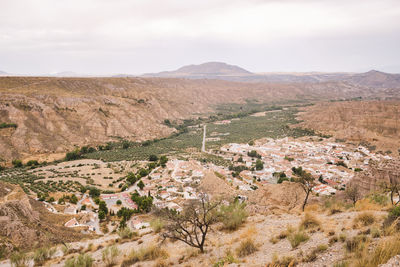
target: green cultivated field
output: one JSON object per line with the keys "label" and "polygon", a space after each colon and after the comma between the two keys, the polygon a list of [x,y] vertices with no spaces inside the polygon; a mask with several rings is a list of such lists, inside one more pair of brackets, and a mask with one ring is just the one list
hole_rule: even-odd
{"label": "green cultivated field", "polygon": [[[280,138],[288,136],[297,137],[315,134],[307,130],[292,128],[288,125],[297,123],[295,116],[297,109],[291,108],[277,112],[267,112],[266,116],[256,117],[247,115],[238,119],[234,119],[231,124],[225,125],[216,125],[211,122],[207,122],[207,137],[211,137],[210,133],[214,132],[223,133],[229,133],[229,135],[223,136],[216,136],[222,139],[218,141],[207,141],[207,149],[212,148],[216,148],[223,144],[235,142],[238,143],[245,143],[255,139],[266,137],[275,138]],[[157,155],[166,154],[188,153],[200,150],[202,142],[202,127],[196,127],[192,128],[188,127],[186,132],[163,139],[153,141],[145,146],[140,144],[134,144],[127,149],[123,149],[118,146],[111,150],[98,151],[83,155],[87,158],[98,159],[105,161],[134,160],[147,160],[149,156],[153,154]],[[223,119],[225,115],[221,115],[216,119]]]}
{"label": "green cultivated field", "polygon": [[[278,138],[282,138],[287,136],[294,137],[299,137],[307,135],[312,135],[316,134],[312,131],[289,127],[290,124],[294,124],[298,122],[295,118],[297,111],[296,109],[289,109],[287,110],[283,110],[279,112],[267,112],[265,116],[256,117],[252,116],[247,116],[238,120],[232,120],[230,124],[220,125],[216,125],[212,123],[207,125],[207,137],[219,137],[221,141],[207,141],[207,148],[216,148],[224,144],[231,143],[248,143],[249,141],[266,137],[277,139]],[[223,135],[209,136],[213,132],[222,134],[229,133],[229,135]]]}

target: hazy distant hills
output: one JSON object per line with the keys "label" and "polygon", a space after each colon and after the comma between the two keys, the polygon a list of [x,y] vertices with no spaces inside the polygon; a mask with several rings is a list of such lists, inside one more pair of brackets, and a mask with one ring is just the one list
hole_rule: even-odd
{"label": "hazy distant hills", "polygon": [[8,73],[0,70],[0,76],[4,76],[8,75]]}
{"label": "hazy distant hills", "polygon": [[205,78],[216,78],[220,76],[235,76],[252,75],[252,73],[240,67],[220,62],[208,62],[203,64],[195,65],[190,65],[184,66],[174,71],[166,71],[158,73],[151,73],[145,74],[142,76],[153,77],[172,77]]}
{"label": "hazy distant hills", "polygon": [[356,85],[379,88],[400,88],[400,74],[392,74],[381,72],[374,70],[364,73],[349,73],[345,72],[331,73],[316,72],[298,73],[253,73],[240,67],[220,62],[209,62],[197,65],[190,65],[182,67],[174,71],[165,71],[157,73],[149,73],[142,75],[145,77],[168,77],[198,79],[219,79],[240,82],[267,83],[309,83],[332,82],[347,82]]}
{"label": "hazy distant hills", "polygon": [[351,76],[344,79],[344,80],[353,84],[355,84],[368,87],[387,88],[400,88],[400,74],[391,74],[373,70],[370,71],[365,73],[356,74],[352,75]]}

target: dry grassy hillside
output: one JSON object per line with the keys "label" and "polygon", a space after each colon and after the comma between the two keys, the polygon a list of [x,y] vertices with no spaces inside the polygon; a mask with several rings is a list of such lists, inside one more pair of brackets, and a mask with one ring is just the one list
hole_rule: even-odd
{"label": "dry grassy hillside", "polygon": [[400,101],[353,101],[349,102],[321,103],[307,108],[299,117],[305,121],[300,124],[303,127],[310,128],[324,133],[331,134],[338,138],[346,139],[358,142],[367,142],[371,144],[370,148],[373,149],[375,145],[378,150],[389,153],[398,154],[400,145]]}
{"label": "dry grassy hillside", "polygon": [[199,80],[151,78],[67,78],[33,77],[0,77],[0,123],[16,123],[18,127],[0,128],[0,149],[2,159],[25,158],[31,154],[60,153],[85,144],[105,143],[120,137],[132,140],[144,140],[169,135],[173,130],[161,124],[164,119],[183,119],[195,114],[213,111],[210,107],[223,103],[243,103],[247,99],[256,99],[262,102],[270,102],[294,100],[312,100],[353,97],[358,96],[368,97],[375,94],[372,89],[361,89],[348,84],[340,83],[300,84],[271,84],[263,83],[255,84],[239,83],[217,80]]}

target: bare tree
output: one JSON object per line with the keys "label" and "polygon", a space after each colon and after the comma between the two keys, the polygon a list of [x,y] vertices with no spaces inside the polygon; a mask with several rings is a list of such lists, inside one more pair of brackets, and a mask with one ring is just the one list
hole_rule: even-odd
{"label": "bare tree", "polygon": [[300,184],[300,185],[306,194],[302,207],[303,212],[304,211],[308,201],[309,196],[316,184],[314,178],[311,174],[306,172],[307,171],[302,170],[302,167],[297,168],[293,167],[292,170],[294,174],[298,177],[295,181]]}
{"label": "bare tree", "polygon": [[163,239],[169,238],[175,240],[179,240],[191,246],[199,249],[203,254],[206,236],[210,229],[212,224],[216,223],[219,219],[218,209],[220,205],[220,202],[209,202],[206,196],[204,195],[198,200],[194,200],[187,203],[184,207],[183,211],[179,213],[174,210],[165,209],[157,211],[157,212],[162,219],[166,221],[165,231],[160,234],[165,238]]}
{"label": "bare tree", "polygon": [[351,185],[347,187],[345,191],[345,197],[353,202],[354,207],[356,203],[361,197],[361,194],[358,188],[359,187],[353,186],[355,185]]}

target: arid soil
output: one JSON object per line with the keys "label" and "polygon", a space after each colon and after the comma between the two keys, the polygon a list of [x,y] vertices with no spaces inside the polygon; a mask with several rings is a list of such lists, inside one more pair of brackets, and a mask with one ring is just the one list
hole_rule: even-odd
{"label": "arid soil", "polygon": [[304,112],[300,113],[299,119],[304,121],[299,126],[312,129],[322,133],[332,135],[337,138],[360,143],[369,143],[370,149],[398,155],[400,147],[400,101],[351,101],[348,102],[321,103],[305,108]]}

